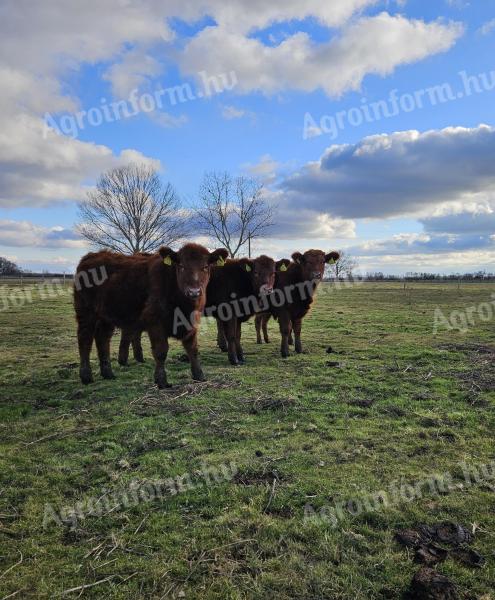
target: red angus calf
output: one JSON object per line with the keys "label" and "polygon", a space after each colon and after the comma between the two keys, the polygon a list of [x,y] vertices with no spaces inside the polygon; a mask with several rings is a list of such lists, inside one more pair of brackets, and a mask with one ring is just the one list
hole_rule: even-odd
{"label": "red angus calf", "polygon": [[207,289],[207,297],[205,313],[216,318],[218,333],[217,339],[220,349],[228,351],[229,360],[232,365],[237,365],[245,362],[243,350],[241,344],[241,325],[262,308],[268,306],[267,296],[272,292],[275,281],[276,271],[283,265],[287,266],[291,262],[286,259],[275,262],[272,258],[263,255],[253,260],[245,258],[227,261],[224,266],[214,267]]}
{"label": "red angus calf", "polygon": [[[128,256],[107,251],[91,253],[82,258],[77,270],[74,293],[74,303],[78,328],[78,337],[81,381],[85,384],[92,382],[90,355],[93,339],[96,343],[102,377],[109,379],[114,377],[110,361],[110,339],[116,326],[132,335],[143,330],[148,332],[155,361],[155,382],[160,389],[168,386],[164,365],[168,351],[168,337],[174,337],[181,340],[190,361],[193,380],[205,380],[198,358],[197,339],[197,327],[206,299],[206,291],[212,264],[228,255],[227,250],[221,249],[211,253],[205,248],[196,244],[187,244],[177,252],[164,247],[151,256],[141,255]],[[80,285],[82,275],[94,269],[104,270],[106,277],[100,285]]]}
{"label": "red angus calf", "polygon": [[323,277],[325,267],[325,263],[333,264],[339,257],[339,252],[331,252],[327,254],[320,250],[309,250],[302,254],[296,251],[292,256],[294,262],[290,263],[286,271],[277,273],[275,288],[268,312],[256,316],[257,342],[261,343],[261,329],[263,329],[265,339],[268,343],[267,322],[271,315],[278,319],[281,335],[281,354],[283,358],[289,357],[289,338],[293,329],[295,340],[295,352],[302,353],[301,331],[303,319],[310,309],[318,285]]}

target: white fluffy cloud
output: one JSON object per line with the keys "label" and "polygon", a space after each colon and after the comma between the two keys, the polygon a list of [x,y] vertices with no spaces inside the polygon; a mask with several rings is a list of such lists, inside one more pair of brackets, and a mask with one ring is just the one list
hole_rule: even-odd
{"label": "white fluffy cloud", "polygon": [[185,72],[192,75],[202,70],[212,73],[236,72],[238,83],[235,90],[243,92],[259,91],[270,93],[291,89],[307,91],[322,89],[329,95],[338,96],[347,91],[359,89],[363,79],[368,74],[388,75],[399,65],[415,62],[436,53],[449,49],[463,32],[462,26],[456,23],[430,22],[411,20],[400,15],[392,16],[385,12],[376,16],[362,18],[343,28],[342,32],[325,43],[316,43],[303,31],[288,37],[278,45],[270,46],[253,37],[248,37],[238,30],[220,26],[207,27],[197,34],[186,47],[179,60]]}
{"label": "white fluffy cloud", "polygon": [[39,226],[27,221],[0,220],[0,245],[9,247],[50,248],[86,248],[87,244],[77,233],[72,230],[57,226],[49,228]]}
{"label": "white fluffy cloud", "polygon": [[33,3],[26,0],[6,0],[0,7],[0,77],[2,83],[2,94],[0,98],[0,207],[41,206],[59,201],[76,200],[84,196],[84,187],[101,171],[134,159],[144,162],[151,160],[134,150],[124,150],[117,157],[108,147],[52,134],[46,136],[43,118],[46,112],[73,111],[78,108],[79,100],[63,91],[63,74],[85,62],[96,62],[114,58],[124,51],[125,42],[148,43],[157,38],[172,38],[172,34],[156,7],[140,6],[134,2],[123,4],[117,0],[101,4],[93,0],[82,3],[76,1],[54,0],[47,2]]}
{"label": "white fluffy cloud", "polygon": [[285,179],[281,186],[291,207],[302,206],[343,218],[384,218],[402,215],[425,217],[451,213],[490,211],[494,207],[495,193],[495,129],[485,124],[475,128],[449,128],[424,132],[410,131],[370,136],[355,144],[330,146],[319,161],[307,164],[301,171]]}

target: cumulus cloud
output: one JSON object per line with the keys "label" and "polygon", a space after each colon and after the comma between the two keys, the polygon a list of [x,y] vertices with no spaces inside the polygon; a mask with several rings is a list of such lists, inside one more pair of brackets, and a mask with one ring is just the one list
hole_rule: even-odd
{"label": "cumulus cloud", "polygon": [[437,254],[465,252],[477,249],[495,251],[495,244],[489,235],[481,236],[476,234],[466,235],[458,235],[442,233],[438,234],[418,233],[420,234],[396,234],[389,239],[371,241],[349,248],[350,253],[357,256],[368,256],[418,254]]}
{"label": "cumulus cloud", "polygon": [[41,118],[26,114],[16,114],[0,128],[0,207],[33,206],[46,206],[56,202],[79,200],[85,196],[89,183],[102,171],[134,161],[150,164],[156,168],[160,166],[159,161],[147,158],[139,152],[131,149],[124,150],[117,156],[106,146],[82,141],[59,135],[53,132],[44,137],[44,125]]}
{"label": "cumulus cloud", "polygon": [[383,12],[376,16],[362,18],[343,28],[341,32],[326,43],[315,43],[306,32],[299,32],[286,38],[278,46],[268,46],[257,38],[244,36],[240,31],[220,26],[211,26],[204,29],[191,40],[179,57],[180,64],[185,72],[192,75],[201,70],[217,73],[235,71],[238,79],[237,92],[261,91],[269,94],[283,90],[294,89],[308,92],[322,88],[329,96],[338,96],[349,90],[358,90],[364,77],[371,73],[385,76],[401,65],[415,62],[433,54],[447,50],[452,46],[462,33],[463,29],[459,23],[425,22]]}
{"label": "cumulus cloud", "polygon": [[254,164],[246,163],[248,164],[243,165],[244,170],[248,172],[252,176],[260,180],[264,184],[268,185],[273,183],[277,177],[277,170],[280,165],[277,161],[272,158],[270,154],[266,154],[261,156],[258,162]]}
{"label": "cumulus cloud", "polygon": [[0,220],[0,245],[11,247],[50,248],[65,248],[82,249],[87,248],[87,243],[75,231],[60,226],[56,226],[49,228],[36,225],[28,221]]}
{"label": "cumulus cloud", "polygon": [[424,132],[408,131],[367,137],[355,144],[335,145],[328,148],[319,161],[308,164],[297,173],[285,179],[281,185],[291,206],[303,206],[344,218],[384,218],[401,215],[431,216],[439,206],[458,206],[478,204],[488,210],[495,193],[495,129],[486,125],[473,128],[449,128]]}
{"label": "cumulus cloud", "polygon": [[0,76],[3,85],[0,100],[0,207],[26,206],[43,206],[54,202],[80,199],[85,193],[84,187],[101,171],[134,159],[144,163],[151,160],[134,150],[125,150],[116,156],[108,147],[52,134],[47,136],[43,118],[46,112],[75,111],[79,106],[79,99],[66,94],[62,84],[65,72],[85,62],[93,63],[118,57],[120,53],[125,53],[125,43],[148,43],[158,38],[162,39],[174,36],[164,20],[160,18],[159,7],[112,1],[102,4],[92,0],[82,3],[74,1],[56,0],[40,3],[33,3],[26,0],[5,0],[0,9]]}

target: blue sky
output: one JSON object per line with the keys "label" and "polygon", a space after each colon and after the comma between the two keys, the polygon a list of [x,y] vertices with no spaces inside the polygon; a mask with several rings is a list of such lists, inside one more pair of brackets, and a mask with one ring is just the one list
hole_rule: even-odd
{"label": "blue sky", "polygon": [[[356,0],[263,2],[246,0],[190,2],[133,0],[124,7],[116,0],[105,3],[47,0],[43,3],[7,0],[0,9],[0,73],[3,91],[0,112],[0,253],[31,269],[72,270],[87,248],[74,229],[78,205],[101,171],[134,160],[153,163],[174,186],[185,205],[193,204],[204,171],[222,170],[253,175],[264,181],[267,201],[277,205],[277,224],[266,239],[258,240],[256,249],[280,257],[311,247],[349,249],[364,270],[398,273],[414,270],[453,272],[477,269],[495,270],[495,58],[495,0],[480,2],[459,0],[403,1]],[[74,136],[47,132],[45,122],[59,127],[74,120],[76,113],[109,104],[187,83],[195,95],[202,87],[201,72],[228,82],[227,90],[171,105],[165,92],[162,108],[125,119],[77,128]],[[396,115],[369,120],[355,116],[394,93],[400,104]],[[471,94],[466,96],[465,77],[476,77],[470,84]],[[343,127],[329,127],[339,113]],[[442,101],[430,101],[443,85]]]}

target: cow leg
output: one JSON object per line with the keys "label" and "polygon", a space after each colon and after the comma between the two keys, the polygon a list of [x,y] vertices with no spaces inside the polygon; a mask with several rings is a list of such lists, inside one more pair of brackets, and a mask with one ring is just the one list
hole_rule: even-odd
{"label": "cow leg", "polygon": [[148,334],[150,341],[153,355],[155,362],[154,381],[160,390],[171,386],[168,383],[164,365],[167,357],[169,345],[167,336],[165,334],[162,327],[154,326],[148,330]]}
{"label": "cow leg", "polygon": [[255,318],[256,339],[256,344],[261,344],[263,343],[261,335],[261,332],[262,324],[264,320],[264,316],[262,315],[256,315]]}
{"label": "cow leg", "polygon": [[244,364],[245,363],[245,359],[243,349],[241,343],[241,336],[242,332],[241,328],[242,324],[240,320],[237,319],[236,328],[236,352],[238,360],[240,364]]}
{"label": "cow leg", "polygon": [[293,330],[292,323],[290,323],[289,328],[289,334],[288,341],[289,345],[294,345]]}
{"label": "cow leg", "polygon": [[95,323],[93,319],[78,318],[78,327],[77,331],[79,355],[80,355],[80,378],[82,383],[86,385],[93,382],[92,372],[90,362],[90,355],[94,337],[95,329]]}
{"label": "cow leg", "polygon": [[143,363],[145,362],[144,357],[141,340],[142,336],[141,332],[137,332],[132,339],[133,356],[136,362]]}
{"label": "cow leg", "polygon": [[262,323],[263,335],[265,343],[270,343],[270,341],[268,333],[268,322],[270,318],[269,314],[262,316]]}
{"label": "cow leg", "polygon": [[224,329],[223,323],[218,319],[216,319],[217,331],[217,344],[219,348],[220,348],[222,352],[227,352],[228,348],[227,342]]}
{"label": "cow leg", "polygon": [[286,359],[289,355],[289,342],[288,344],[290,329],[290,319],[288,314],[284,311],[279,314],[279,324],[281,336],[281,356]]}
{"label": "cow leg", "polygon": [[105,379],[114,379],[115,377],[112,370],[110,358],[110,342],[114,329],[114,327],[110,324],[100,320],[97,323],[95,330],[95,340],[99,359],[101,376]]}
{"label": "cow leg", "polygon": [[204,374],[199,361],[198,352],[197,333],[195,329],[194,332],[187,336],[186,338],[182,339],[182,343],[190,362],[192,379],[195,381],[206,381],[206,378]]}
{"label": "cow leg", "polygon": [[121,334],[120,345],[119,343],[118,363],[122,366],[128,366],[129,348],[132,338],[132,333],[127,330],[123,329]]}
{"label": "cow leg", "polygon": [[228,354],[229,360],[232,365],[237,366],[239,363],[237,355],[236,338],[236,325],[237,319],[233,318],[223,323],[225,334],[227,340]]}
{"label": "cow leg", "polygon": [[295,337],[295,349],[296,353],[302,353],[303,349],[302,348],[301,335],[302,323],[302,319],[298,319],[293,322],[293,326]]}

